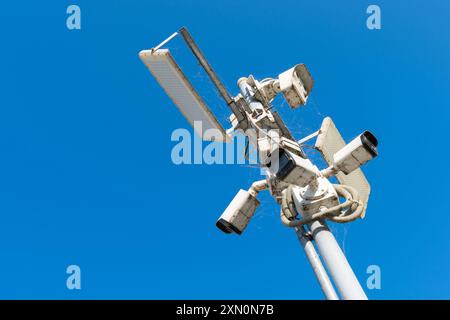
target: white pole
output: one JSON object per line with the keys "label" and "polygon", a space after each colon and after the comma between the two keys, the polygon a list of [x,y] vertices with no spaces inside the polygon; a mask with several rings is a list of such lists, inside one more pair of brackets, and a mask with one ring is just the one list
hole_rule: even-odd
{"label": "white pole", "polygon": [[367,297],[346,258],[333,235],[324,221],[315,221],[308,226],[321,256],[341,297],[345,300],[367,300]]}
{"label": "white pole", "polygon": [[304,233],[304,228],[295,228],[299,240],[304,250],[308,260],[312,267],[314,273],[327,300],[340,300],[325,269],[315,249],[313,244],[310,240]]}

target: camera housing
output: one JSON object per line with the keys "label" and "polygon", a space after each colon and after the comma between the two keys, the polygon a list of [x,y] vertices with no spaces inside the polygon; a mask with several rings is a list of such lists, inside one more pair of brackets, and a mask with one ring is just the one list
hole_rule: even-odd
{"label": "camera housing", "polygon": [[349,143],[344,147],[334,154],[333,159],[333,167],[347,175],[348,174],[363,165],[370,160],[377,157],[378,153],[377,148],[378,142],[375,136],[369,131],[365,131]]}
{"label": "camera housing", "polygon": [[271,155],[271,161],[268,167],[270,172],[274,174],[276,178],[284,182],[302,187],[303,187],[309,184],[317,178],[319,174],[317,167],[313,165],[309,159],[305,159],[283,148],[277,148]]}
{"label": "camera housing", "polygon": [[216,223],[216,226],[221,230],[226,233],[235,233],[239,235],[244,231],[255,212],[260,203],[258,199],[247,191],[241,189],[236,195],[230,203]]}
{"label": "camera housing", "polygon": [[305,104],[310,93],[312,89],[314,82],[308,70],[304,64],[298,64],[292,68],[282,73],[278,76],[279,82],[279,86],[278,90],[282,92],[284,96],[290,107],[295,109]]}

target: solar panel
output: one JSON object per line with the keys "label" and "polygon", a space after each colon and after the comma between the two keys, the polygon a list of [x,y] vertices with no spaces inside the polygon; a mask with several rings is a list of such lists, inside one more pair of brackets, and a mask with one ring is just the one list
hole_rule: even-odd
{"label": "solar panel", "polygon": [[[194,128],[196,132],[203,140],[212,141],[228,141],[228,137],[225,131],[211,111],[184,74],[181,69],[171,55],[168,49],[151,50],[144,50],[139,53],[139,57],[148,68],[160,85],[185,117]],[[201,121],[202,124],[201,129],[193,124],[197,121]],[[208,129],[215,129],[214,132]]]}

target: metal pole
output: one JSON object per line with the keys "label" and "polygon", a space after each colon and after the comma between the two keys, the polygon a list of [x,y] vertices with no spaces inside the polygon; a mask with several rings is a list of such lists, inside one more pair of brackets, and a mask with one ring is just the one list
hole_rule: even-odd
{"label": "metal pole", "polygon": [[237,118],[240,121],[245,120],[243,116],[231,95],[230,94],[222,83],[213,69],[202,52],[193,39],[190,34],[186,27],[182,27],[179,31],[184,40],[193,53],[196,58],[207,74],[219,92],[220,94]]}
{"label": "metal pole", "polygon": [[158,45],[150,50],[155,51],[157,50],[167,43],[171,40],[176,36],[179,34],[176,32],[174,33]]}
{"label": "metal pole", "polygon": [[299,240],[304,250],[308,260],[312,267],[314,273],[327,300],[340,300],[325,269],[321,261],[319,256],[316,251],[312,242],[306,235],[303,228],[295,228]]}
{"label": "metal pole", "polygon": [[335,238],[324,221],[316,221],[308,225],[311,232],[317,248],[326,266],[341,297],[345,300],[367,300],[367,297],[353,271]]}

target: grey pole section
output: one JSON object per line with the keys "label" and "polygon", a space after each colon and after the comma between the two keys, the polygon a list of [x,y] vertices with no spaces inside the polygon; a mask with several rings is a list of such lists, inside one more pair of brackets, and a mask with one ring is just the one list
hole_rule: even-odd
{"label": "grey pole section", "polygon": [[186,28],[182,27],[179,31],[183,38],[186,43],[193,53],[196,58],[207,74],[219,92],[220,94],[237,118],[240,121],[244,120],[244,116],[239,109],[234,100],[230,94],[222,83],[202,52]]}
{"label": "grey pole section", "polygon": [[353,271],[335,238],[324,221],[319,220],[309,224],[309,228],[315,241],[318,250],[326,266],[341,297],[345,300],[367,300],[367,297]]}
{"label": "grey pole section", "polygon": [[312,242],[305,236],[303,228],[295,228],[298,238],[304,250],[308,260],[310,264],[324,294],[327,300],[340,300],[325,269],[316,251]]}

